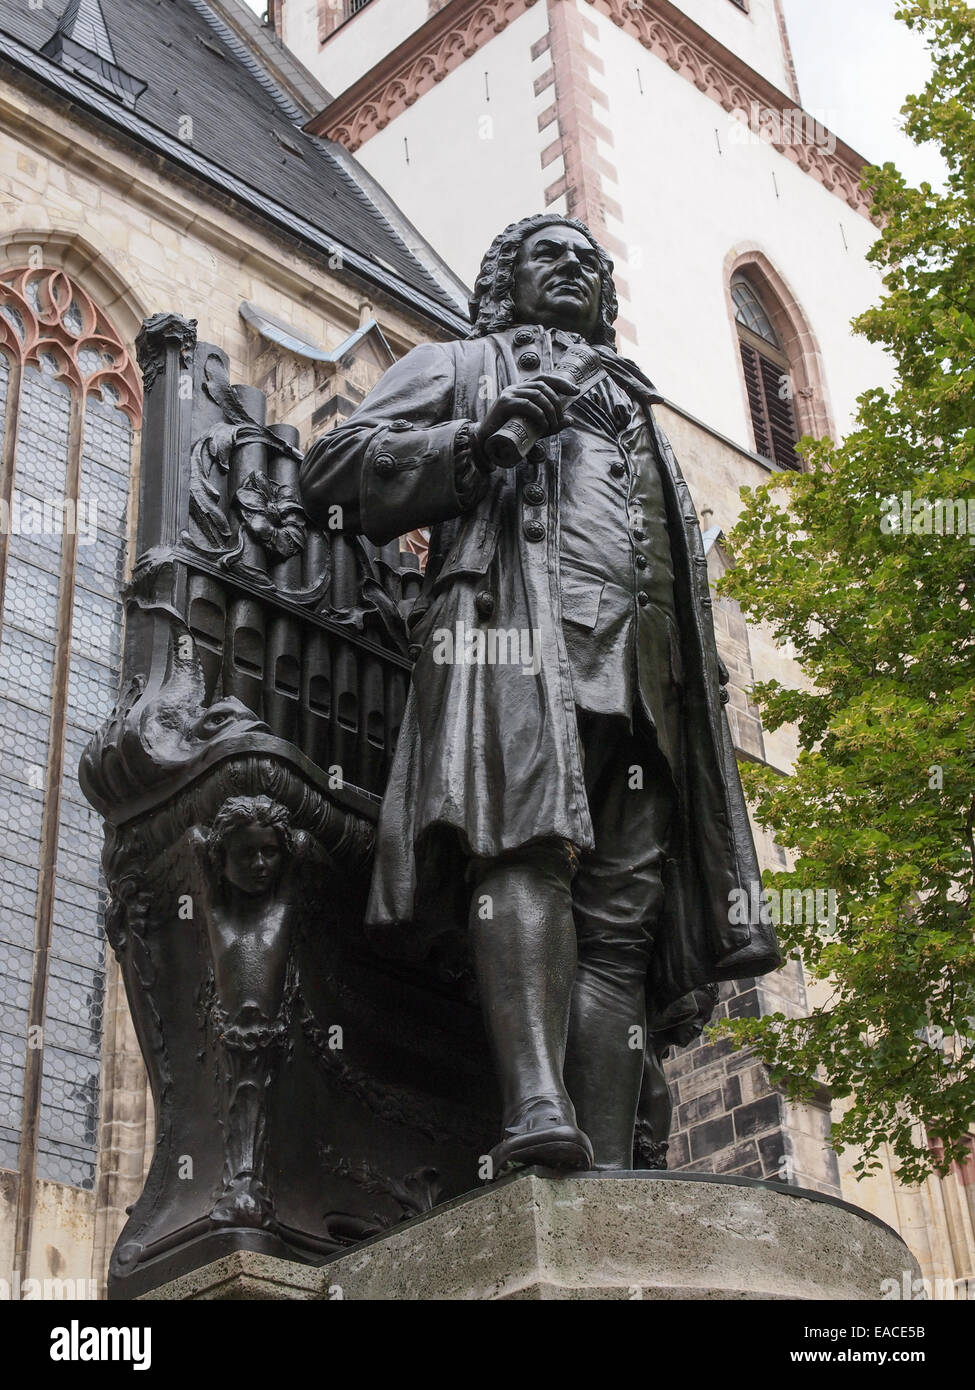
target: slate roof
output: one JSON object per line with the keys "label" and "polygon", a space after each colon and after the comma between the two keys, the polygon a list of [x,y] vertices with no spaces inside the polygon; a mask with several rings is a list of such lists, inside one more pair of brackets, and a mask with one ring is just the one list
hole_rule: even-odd
{"label": "slate roof", "polygon": [[[22,0],[0,0],[0,73],[6,59],[146,145],[254,207],[298,237],[323,249],[342,248],[345,267],[454,331],[463,321],[458,299],[438,282],[354,179],[354,168],[344,167],[326,146],[301,129],[307,115],[291,100],[252,51],[203,0],[99,0],[113,60],[122,71],[146,85],[133,110],[96,80],[86,81],[75,63],[68,68],[40,54],[62,22],[77,30],[79,18],[97,30],[96,5],[76,0],[47,0],[42,8],[32,9]],[[186,117],[192,121],[191,140],[185,140]]]}

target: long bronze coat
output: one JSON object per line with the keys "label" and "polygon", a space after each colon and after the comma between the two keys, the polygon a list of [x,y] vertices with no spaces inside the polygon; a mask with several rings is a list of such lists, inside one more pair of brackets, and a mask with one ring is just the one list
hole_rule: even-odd
{"label": "long bronze coat", "polygon": [[[464,422],[482,419],[498,390],[527,376],[515,359],[527,336],[523,327],[465,341],[418,346],[392,367],[351,418],[311,445],[300,474],[304,501],[313,518],[336,504],[343,508],[345,529],[381,544],[424,524],[433,528],[426,580],[409,622],[419,653],[382,811],[367,921],[376,924],[418,924],[431,914],[421,906],[449,881],[462,890],[463,855],[491,856],[555,835],[585,850],[593,845],[569,668],[562,631],[559,577],[559,439],[544,441],[544,458],[513,470],[497,470],[464,507],[457,486],[455,439]],[[652,417],[653,388],[631,363],[602,347],[604,365],[645,413],[659,452],[675,571],[685,688],[685,753],[681,806],[672,854],[665,867],[666,904],[648,983],[648,1004],[653,1014],[698,985],[764,973],[782,963],[762,898],[758,864],[721,697],[721,669],[715,646],[706,560],[696,514],[672,449]],[[433,658],[433,632],[488,627],[530,632],[541,651],[534,677],[517,664],[437,664]],[[534,340],[542,372],[552,368],[550,335],[536,329]],[[741,901],[751,905],[742,923]]]}

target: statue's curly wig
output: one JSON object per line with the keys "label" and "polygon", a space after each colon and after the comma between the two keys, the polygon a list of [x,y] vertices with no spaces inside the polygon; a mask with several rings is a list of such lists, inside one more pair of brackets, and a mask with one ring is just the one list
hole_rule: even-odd
{"label": "statue's curly wig", "polygon": [[207,839],[207,846],[215,863],[222,864],[225,841],[229,836],[239,829],[255,826],[272,829],[276,832],[282,852],[289,853],[293,850],[293,835],[291,827],[291,815],[287,808],[265,795],[228,798],[222,803],[210,827]]}
{"label": "statue's curly wig", "polygon": [[597,252],[600,266],[601,288],[599,316],[594,337],[594,343],[615,347],[616,339],[614,324],[618,314],[618,302],[613,279],[614,263],[585,224],[575,218],[552,213],[530,216],[510,225],[496,237],[483,259],[470,303],[470,316],[473,327],[469,337],[475,338],[506,329],[517,321],[512,291],[515,265],[521,245],[529,235],[548,226],[565,225],[582,233]]}

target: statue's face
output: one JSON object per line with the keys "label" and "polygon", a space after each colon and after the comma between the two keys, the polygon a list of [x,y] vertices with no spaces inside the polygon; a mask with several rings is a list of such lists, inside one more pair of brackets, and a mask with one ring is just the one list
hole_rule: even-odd
{"label": "statue's face", "polygon": [[515,265],[513,284],[513,295],[518,321],[577,332],[591,341],[598,322],[601,292],[600,264],[596,250],[581,232],[566,225],[556,224],[531,233],[522,244]]}
{"label": "statue's face", "polygon": [[281,870],[282,860],[281,845],[277,831],[268,826],[243,826],[228,834],[223,845],[225,880],[246,895],[254,897],[261,896],[272,888]]}

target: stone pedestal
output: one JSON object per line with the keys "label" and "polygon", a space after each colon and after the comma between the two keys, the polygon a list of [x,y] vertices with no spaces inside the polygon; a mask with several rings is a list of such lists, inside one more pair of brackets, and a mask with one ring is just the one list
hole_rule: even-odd
{"label": "stone pedestal", "polygon": [[868,1300],[881,1298],[883,1280],[917,1276],[920,1268],[901,1238],[889,1227],[851,1205],[801,1189],[737,1178],[651,1173],[560,1176],[534,1169],[443,1205],[316,1268],[241,1250],[186,1274],[146,1296],[157,1299],[450,1300],[700,1299]]}

